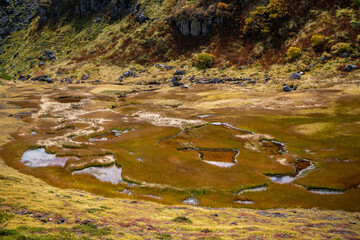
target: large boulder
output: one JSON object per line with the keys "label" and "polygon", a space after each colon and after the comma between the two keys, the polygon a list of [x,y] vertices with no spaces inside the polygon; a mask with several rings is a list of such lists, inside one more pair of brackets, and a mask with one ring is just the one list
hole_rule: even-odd
{"label": "large boulder", "polygon": [[205,36],[209,34],[211,30],[213,23],[214,22],[210,19],[212,18],[206,18],[198,17],[195,19],[183,19],[176,21],[176,25],[181,34],[185,36],[193,36],[191,37]]}

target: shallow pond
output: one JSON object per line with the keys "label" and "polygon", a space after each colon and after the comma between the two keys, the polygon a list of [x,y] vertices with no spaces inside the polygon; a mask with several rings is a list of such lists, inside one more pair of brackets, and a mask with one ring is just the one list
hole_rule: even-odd
{"label": "shallow pond", "polygon": [[92,142],[103,141],[107,141],[121,136],[121,135],[134,130],[135,129],[128,129],[123,131],[119,130],[112,130],[108,132],[95,137],[90,138],[89,141]]}
{"label": "shallow pond", "polygon": [[294,170],[294,172],[290,175],[281,175],[269,176],[270,179],[274,182],[276,182],[280,184],[290,183],[294,181],[296,179],[302,176],[302,174],[306,172],[307,171],[314,169],[314,166],[310,160],[306,160],[300,159],[293,164]]}
{"label": "shallow pond", "polygon": [[254,204],[254,202],[253,201],[245,200],[238,200],[233,203],[242,204],[249,205],[250,204]]}
{"label": "shallow pond", "polygon": [[68,96],[64,97],[59,97],[54,99],[58,101],[58,102],[65,103],[74,103],[79,102],[83,99],[85,98],[81,97],[75,97]]}
{"label": "shallow pond", "polygon": [[322,189],[309,189],[309,191],[316,194],[327,195],[339,194],[343,194],[345,192],[341,190]]}
{"label": "shallow pond", "polygon": [[33,167],[42,167],[55,166],[59,166],[64,167],[68,159],[73,158],[78,159],[75,157],[57,157],[56,154],[51,154],[46,152],[44,148],[39,148],[32,150],[28,150],[23,154],[21,158],[21,162],[25,163],[26,166]]}
{"label": "shallow pond", "polygon": [[75,171],[72,172],[72,175],[81,174],[88,174],[92,175],[98,179],[102,182],[109,182],[113,184],[116,184],[122,181],[122,168],[117,166],[114,164],[108,167],[89,167],[81,170]]}
{"label": "shallow pond", "polygon": [[267,186],[261,186],[263,187],[259,187],[253,188],[245,189],[239,192],[238,194],[241,194],[247,192],[258,192],[265,191],[267,188]]}
{"label": "shallow pond", "polygon": [[[209,150],[193,149],[195,150],[202,151],[197,153],[201,161],[202,160],[204,162],[215,166],[222,167],[226,168],[234,166],[237,162],[236,157],[238,156],[239,152],[238,150],[228,151],[221,151],[213,150],[215,151]],[[231,158],[233,159],[229,162],[221,158],[220,158],[215,161],[206,160],[204,157],[206,157],[208,152],[213,153],[211,152],[217,153],[221,153],[224,155],[227,153],[234,153],[231,155],[235,155]],[[205,155],[204,153],[205,151]]]}
{"label": "shallow pond", "polygon": [[199,200],[198,199],[194,197],[192,197],[185,199],[183,202],[183,203],[191,205],[195,205],[199,204]]}

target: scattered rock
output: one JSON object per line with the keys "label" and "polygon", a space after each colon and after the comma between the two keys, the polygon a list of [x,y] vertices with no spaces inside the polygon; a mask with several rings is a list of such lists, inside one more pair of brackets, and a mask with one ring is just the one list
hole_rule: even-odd
{"label": "scattered rock", "polygon": [[50,60],[54,60],[58,59],[55,57],[53,52],[49,50],[47,50],[46,52],[45,50],[44,57],[49,59]]}
{"label": "scattered rock", "polygon": [[300,80],[301,79],[301,75],[298,73],[294,72],[290,77],[290,79],[296,80],[294,79]]}
{"label": "scattered rock", "polygon": [[184,75],[185,74],[185,70],[175,70],[177,71],[173,74],[176,75]]}
{"label": "scattered rock", "polygon": [[184,84],[178,81],[173,81],[172,83],[172,87],[177,87],[185,85]]}
{"label": "scattered rock", "polygon": [[284,218],[288,217],[288,215],[283,213],[275,212],[273,213],[269,213],[268,216],[271,217],[277,217]]}
{"label": "scattered rock", "polygon": [[137,14],[134,19],[135,22],[139,22],[141,24],[149,20],[150,20],[150,18],[146,16],[142,13],[138,14]]}
{"label": "scattered rock", "polygon": [[344,70],[345,71],[350,72],[354,70],[357,70],[358,68],[358,66],[350,64],[346,66]]}
{"label": "scattered rock", "polygon": [[218,78],[215,78],[211,80],[210,79],[209,83],[213,83],[217,84],[222,82],[222,79]]}
{"label": "scattered rock", "polygon": [[348,58],[350,56],[349,53],[344,53],[340,56],[343,58]]}
{"label": "scattered rock", "polygon": [[292,88],[285,84],[283,87],[283,91],[286,92],[291,92],[292,90]]}
{"label": "scattered rock", "polygon": [[134,75],[133,71],[130,70],[125,72],[119,77],[121,78],[125,78],[123,77],[127,78],[130,77]]}

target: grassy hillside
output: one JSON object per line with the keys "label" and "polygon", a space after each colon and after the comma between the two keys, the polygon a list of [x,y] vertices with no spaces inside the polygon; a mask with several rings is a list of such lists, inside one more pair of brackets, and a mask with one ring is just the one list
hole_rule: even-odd
{"label": "grassy hillside", "polygon": [[[138,22],[133,12],[129,12],[118,19],[111,18],[107,10],[82,16],[66,11],[56,14],[44,23],[38,24],[40,17],[35,18],[26,30],[16,31],[5,40],[4,53],[0,56],[3,60],[3,66],[8,74],[13,77],[23,74],[37,75],[47,73],[55,75],[58,70],[70,76],[78,73],[80,69],[87,72],[96,72],[105,68],[133,66],[139,64],[144,67],[159,63],[174,61],[180,66],[186,65],[195,66],[195,57],[204,51],[213,54],[216,68],[243,67],[257,65],[264,69],[270,69],[275,64],[291,63],[299,71],[306,71],[310,64],[321,64],[327,61],[333,62],[331,68],[342,70],[347,62],[358,63],[359,47],[360,19],[357,2],[347,1],[330,2],[320,1],[273,0],[269,2],[255,1],[228,2],[196,1],[168,1],[138,1],[134,8],[150,19],[142,23]],[[206,36],[193,37],[182,35],[176,26],[180,21],[190,21],[197,16],[214,18],[210,33]],[[51,50],[57,59],[49,60],[41,58],[46,50]],[[46,63],[39,67],[40,62]]]}

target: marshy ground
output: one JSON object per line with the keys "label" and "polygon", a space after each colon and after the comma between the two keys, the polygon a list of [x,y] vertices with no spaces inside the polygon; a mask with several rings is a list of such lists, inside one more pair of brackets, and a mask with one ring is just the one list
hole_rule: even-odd
{"label": "marshy ground", "polygon": [[[109,82],[103,85],[84,85],[73,86],[30,83],[9,84],[1,86],[1,144],[1,157],[8,166],[1,164],[1,209],[20,212],[8,226],[13,229],[20,225],[32,226],[16,230],[27,234],[32,231],[41,234],[82,234],[96,238],[92,224],[97,224],[98,229],[110,229],[109,237],[140,238],[181,237],[181,233],[195,239],[208,237],[259,239],[291,237],[307,239],[343,237],[350,240],[359,237],[359,214],[344,211],[359,211],[360,201],[360,93],[360,89],[357,85],[344,84],[326,88],[293,92],[259,91],[228,85],[194,85],[187,89],[162,87],[154,91],[147,91],[147,86],[119,85]],[[243,207],[260,209],[289,208],[302,208],[294,210],[253,210],[235,209]],[[66,230],[61,231],[54,221],[61,215]],[[180,216],[187,216],[193,223],[171,221]],[[304,210],[303,208],[316,208],[342,211]],[[82,224],[88,217],[92,223]],[[197,204],[173,207],[184,203]],[[35,212],[41,214],[37,219]]]}

